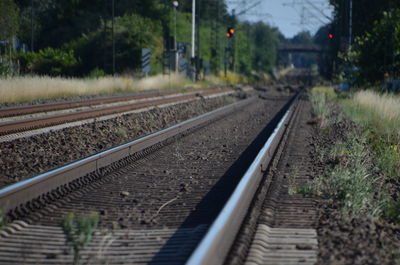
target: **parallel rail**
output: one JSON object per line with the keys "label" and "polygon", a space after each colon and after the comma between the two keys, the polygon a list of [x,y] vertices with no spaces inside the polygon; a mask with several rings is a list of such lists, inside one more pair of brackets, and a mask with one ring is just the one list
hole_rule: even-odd
{"label": "parallel rail", "polygon": [[71,122],[93,118],[125,112],[162,104],[166,104],[184,101],[194,99],[200,96],[208,96],[225,92],[232,91],[231,89],[223,89],[225,90],[213,91],[203,91],[199,93],[190,93],[167,98],[150,99],[150,100],[143,102],[139,102],[118,106],[105,107],[93,110],[87,110],[74,113],[62,114],[55,115],[47,117],[9,122],[0,125],[0,135],[4,135],[24,131],[46,127]]}
{"label": "parallel rail", "polygon": [[293,116],[301,93],[298,93],[294,99],[292,104],[283,116],[272,134],[268,139],[247,171],[231,196],[203,239],[193,253],[186,264],[190,265],[223,264],[227,254],[234,241],[247,212],[254,195],[262,179],[264,173],[269,165],[278,146]]}
{"label": "parallel rail", "polygon": [[47,193],[72,181],[80,178],[90,173],[98,172],[103,168],[127,157],[184,132],[191,128],[195,127],[225,115],[245,106],[253,102],[254,98],[250,98],[245,100],[226,106],[183,122],[168,128],[116,147],[110,149],[88,157],[59,168],[47,172],[4,188],[0,190],[0,208],[3,212],[7,212]]}
{"label": "parallel rail", "polygon": [[164,92],[156,91],[158,92],[143,93],[135,95],[114,96],[105,98],[99,98],[81,101],[76,101],[61,103],[55,103],[36,105],[32,106],[14,107],[0,109],[0,118],[16,116],[36,113],[43,112],[63,110],[67,109],[76,108],[87,106],[92,106],[111,103],[127,101],[144,99],[177,94],[177,91],[168,91]]}

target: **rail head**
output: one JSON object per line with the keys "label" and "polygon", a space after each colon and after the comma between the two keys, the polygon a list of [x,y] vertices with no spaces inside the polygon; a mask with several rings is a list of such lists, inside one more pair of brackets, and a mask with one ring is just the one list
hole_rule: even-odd
{"label": "rail head", "polygon": [[256,98],[250,98],[217,109],[182,122],[165,129],[153,133],[101,152],[60,167],[8,186],[0,190],[0,209],[5,213],[30,201],[57,188],[89,174],[96,172],[103,168],[163,141],[180,134],[190,129],[227,114],[235,110],[243,107],[252,102]]}
{"label": "rail head", "polygon": [[290,107],[285,113],[264,145],[244,175],[231,196],[220,213],[217,217],[204,237],[190,257],[186,264],[191,265],[223,264],[230,247],[236,236],[244,219],[251,202],[265,171],[272,159],[276,149],[294,112],[295,107],[301,93],[298,93],[294,98]]}

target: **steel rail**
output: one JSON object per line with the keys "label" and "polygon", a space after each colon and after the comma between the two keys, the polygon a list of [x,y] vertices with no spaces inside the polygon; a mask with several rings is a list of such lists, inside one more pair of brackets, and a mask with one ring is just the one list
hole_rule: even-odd
{"label": "steel rail", "polygon": [[204,91],[200,93],[190,93],[174,96],[175,97],[152,99],[147,101],[124,105],[107,107],[90,110],[84,110],[82,111],[64,114],[59,114],[51,116],[36,118],[25,120],[19,120],[0,124],[0,135],[5,135],[13,133],[51,126],[71,122],[87,119],[101,117],[101,116],[110,115],[143,108],[150,106],[163,104],[176,103],[196,98],[200,96],[204,97],[223,92],[221,91]]}
{"label": "steel rail", "polygon": [[288,126],[297,104],[301,93],[298,93],[294,98],[291,105],[286,112],[250,166],[222,210],[213,223],[207,233],[192,254],[186,264],[191,265],[223,264],[231,246],[238,232],[248,210],[254,195],[262,179],[263,175],[272,159],[274,154],[285,131]]}
{"label": "steel rail", "polygon": [[220,108],[180,123],[170,127],[101,152],[79,160],[66,165],[11,185],[0,190],[0,209],[5,213],[30,201],[52,191],[53,190],[90,173],[97,172],[102,168],[127,157],[184,132],[191,128],[195,127],[228,114],[249,104],[255,100],[255,98],[250,98]]}
{"label": "steel rail", "polygon": [[[85,100],[78,100],[66,102],[52,103],[42,104],[38,105],[24,106],[14,107],[0,108],[0,118],[11,117],[32,114],[36,113],[56,111],[85,107],[116,103],[119,102],[123,102],[135,100],[152,99],[152,98],[165,97],[184,94],[191,94],[202,93],[208,90],[195,90],[191,92],[183,93],[179,91],[174,90],[172,91],[158,91],[140,92],[136,94],[130,95],[122,95],[105,97],[101,98],[97,98]],[[210,91],[226,90],[225,87],[221,89],[213,89]]]}
{"label": "steel rail", "polygon": [[84,100],[66,102],[56,103],[51,103],[29,106],[14,107],[4,108],[0,109],[0,118],[8,117],[17,116],[36,113],[62,110],[87,106],[91,106],[121,102],[133,100],[148,99],[165,96],[180,94],[178,91],[158,91],[154,92],[148,92],[132,95],[116,96],[112,96],[103,98],[99,98]]}

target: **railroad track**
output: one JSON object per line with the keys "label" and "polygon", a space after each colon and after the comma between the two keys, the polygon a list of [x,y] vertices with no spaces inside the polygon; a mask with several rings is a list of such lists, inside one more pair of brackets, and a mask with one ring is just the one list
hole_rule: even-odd
{"label": "railroad track", "polygon": [[285,101],[250,98],[203,115],[172,127],[21,182],[0,190],[0,205],[13,222],[0,233],[0,263],[30,263],[70,264],[72,257],[65,242],[65,237],[59,224],[67,214],[72,212],[78,215],[96,212],[100,214],[100,222],[93,239],[81,253],[81,261],[90,264],[183,264],[222,264],[232,247],[260,184],[265,181],[265,174],[280,145],[281,139],[288,136],[288,129],[298,113],[299,94]]}
{"label": "railroad track", "polygon": [[153,91],[151,92],[143,92],[139,94],[119,96],[115,96],[85,100],[59,103],[53,103],[36,105],[30,106],[16,107],[12,107],[0,109],[0,118],[11,117],[32,114],[37,113],[63,110],[84,107],[100,105],[122,102],[128,101],[148,99],[151,98],[165,97],[180,94],[175,91]]}
{"label": "railroad track", "polygon": [[[87,101],[66,103],[52,104],[0,110],[0,117],[4,117],[0,122],[0,136],[36,129],[84,120],[117,114],[125,113],[131,111],[149,107],[183,102],[201,97],[225,94],[234,91],[229,88],[216,90],[195,92],[180,94],[172,94],[172,92],[157,93],[123,97],[116,97],[101,99],[95,99]],[[22,119],[15,116],[30,114],[36,114],[35,117],[28,117],[24,116]],[[67,112],[58,113],[54,111],[65,110],[71,109]],[[37,113],[47,112],[51,110],[51,113],[38,115]],[[86,106],[84,109],[75,109]],[[13,116],[12,118],[5,118],[5,117]],[[106,104],[110,105],[103,107]]]}

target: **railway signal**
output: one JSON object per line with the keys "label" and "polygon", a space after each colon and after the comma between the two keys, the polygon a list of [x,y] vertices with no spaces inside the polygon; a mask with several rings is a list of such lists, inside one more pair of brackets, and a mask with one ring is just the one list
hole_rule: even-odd
{"label": "railway signal", "polygon": [[231,27],[229,27],[228,26],[226,35],[229,39],[230,38],[234,37],[235,29]]}

